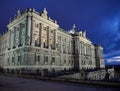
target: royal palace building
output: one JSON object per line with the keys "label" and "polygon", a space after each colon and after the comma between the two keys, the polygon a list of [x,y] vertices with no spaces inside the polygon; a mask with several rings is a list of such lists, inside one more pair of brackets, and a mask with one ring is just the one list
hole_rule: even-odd
{"label": "royal palace building", "polygon": [[[74,25],[72,29],[68,32],[63,29],[59,27],[56,20],[51,19],[47,14],[48,13],[46,9],[44,8],[43,12],[41,13],[38,12],[33,9],[29,8],[24,12],[20,10],[18,10],[17,15],[13,18],[15,19],[10,19],[10,23],[7,25],[8,29],[8,32],[1,36],[0,39],[0,60],[3,64],[0,66],[2,67],[8,71],[29,70],[36,72],[36,71],[43,72],[41,71],[46,71],[50,72],[54,71],[54,72],[62,70],[79,69],[79,70],[83,69],[87,69],[104,68],[105,66],[103,56],[103,48],[99,45],[94,45],[86,36],[86,32],[84,31],[78,31],[75,25]],[[5,47],[3,50],[3,46]]]}

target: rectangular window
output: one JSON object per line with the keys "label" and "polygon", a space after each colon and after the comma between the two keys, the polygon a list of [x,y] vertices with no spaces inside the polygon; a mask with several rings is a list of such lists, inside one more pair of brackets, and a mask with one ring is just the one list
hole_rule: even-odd
{"label": "rectangular window", "polygon": [[7,60],[9,66],[10,64],[10,62],[8,57]]}
{"label": "rectangular window", "polygon": [[40,62],[40,55],[38,55],[38,62]]}
{"label": "rectangular window", "polygon": [[36,54],[35,52],[35,61],[34,61],[36,65],[36,63],[37,59]]}
{"label": "rectangular window", "polygon": [[66,60],[64,60],[65,65],[66,64]]}
{"label": "rectangular window", "polygon": [[54,65],[55,63],[55,57],[52,57],[51,61],[51,65]]}
{"label": "rectangular window", "polygon": [[20,66],[21,63],[21,56],[18,56],[18,62]]}
{"label": "rectangular window", "polygon": [[92,65],[92,61],[89,61],[89,65]]}
{"label": "rectangular window", "polygon": [[15,58],[13,56],[12,58],[12,63],[16,62],[15,61]]}
{"label": "rectangular window", "polygon": [[69,64],[71,64],[71,60],[69,60]]}
{"label": "rectangular window", "polygon": [[12,57],[12,62],[14,65],[15,61],[15,57]]}
{"label": "rectangular window", "polygon": [[81,60],[81,64],[84,65],[85,65],[85,60]]}
{"label": "rectangular window", "polygon": [[35,40],[35,46],[37,46],[37,40]]}
{"label": "rectangular window", "polygon": [[48,64],[48,57],[46,55],[44,58],[44,63],[47,64]]}

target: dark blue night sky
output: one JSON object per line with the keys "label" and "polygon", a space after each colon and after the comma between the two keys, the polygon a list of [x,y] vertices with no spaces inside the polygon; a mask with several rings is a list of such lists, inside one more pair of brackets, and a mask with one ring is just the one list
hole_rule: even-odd
{"label": "dark blue night sky", "polygon": [[104,48],[104,52],[105,60],[106,64],[120,64],[120,0],[0,0],[0,31],[1,33],[7,30],[6,25],[8,24],[10,16],[11,17],[13,18],[19,8],[23,9],[25,11],[26,8],[34,8],[39,12],[41,12],[44,7],[46,7],[48,12],[48,15],[52,18],[58,21],[58,25],[59,24],[61,28],[68,30],[71,29],[73,24],[76,24],[79,29],[82,30],[86,30],[87,34],[87,36],[93,43],[97,44],[101,44]]}

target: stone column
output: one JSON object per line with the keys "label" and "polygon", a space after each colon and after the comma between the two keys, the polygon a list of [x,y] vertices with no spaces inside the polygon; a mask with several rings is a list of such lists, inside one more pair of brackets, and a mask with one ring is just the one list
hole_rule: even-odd
{"label": "stone column", "polygon": [[13,47],[17,46],[16,45],[16,27],[14,27],[14,36]]}
{"label": "stone column", "polygon": [[39,40],[38,38],[39,44],[38,44],[40,48],[41,44],[40,42],[41,40],[41,25],[39,23],[39,35],[38,33],[39,38],[38,36]]}
{"label": "stone column", "polygon": [[35,46],[35,34],[34,36],[35,32],[35,21],[32,21],[32,26],[30,38],[30,45]]}
{"label": "stone column", "polygon": [[88,51],[88,45],[86,43],[86,56],[88,53],[87,54]]}
{"label": "stone column", "polygon": [[14,29],[13,32],[13,46],[11,47],[14,47],[15,42],[14,44],[15,40],[15,28],[12,29]]}
{"label": "stone column", "polygon": [[21,22],[19,25],[19,37],[18,42],[19,40],[18,45],[19,47],[21,44]]}
{"label": "stone column", "polygon": [[14,34],[13,36],[13,30],[11,30],[11,49],[13,46],[13,38]]}
{"label": "stone column", "polygon": [[88,45],[88,50],[89,48],[88,54],[90,57],[90,45]]}
{"label": "stone column", "polygon": [[89,56],[89,43],[87,46],[87,53]]}
{"label": "stone column", "polygon": [[84,56],[85,54],[85,48],[86,46],[84,42],[83,44],[84,50],[83,49],[84,52]]}
{"label": "stone column", "polygon": [[54,47],[56,51],[56,47],[57,39],[57,32],[55,28],[54,33]]}
{"label": "stone column", "polygon": [[69,40],[69,54],[71,54],[71,40]]}
{"label": "stone column", "polygon": [[31,17],[31,24],[30,35],[30,44],[31,46],[33,35],[32,37],[33,31],[33,17]]}
{"label": "stone column", "polygon": [[[28,43],[28,31],[30,27],[28,23],[28,15],[26,18],[25,31],[25,45],[29,44]],[[29,28],[28,29],[28,27],[29,27]]]}
{"label": "stone column", "polygon": [[89,47],[89,57],[91,53],[90,52],[91,48],[90,50],[90,44]]}
{"label": "stone column", "polygon": [[63,43],[61,35],[60,37],[60,50],[62,54],[63,52],[63,45],[62,47]]}
{"label": "stone column", "polygon": [[48,44],[47,42],[48,45],[49,50],[51,48],[50,43],[50,27],[48,25],[47,29],[48,37],[47,35],[48,40],[47,38]]}
{"label": "stone column", "polygon": [[83,42],[81,42],[81,53],[83,56]]}
{"label": "stone column", "polygon": [[9,42],[8,43],[10,49],[11,47],[11,30],[9,30]]}
{"label": "stone column", "polygon": [[84,49],[85,55],[88,54],[86,53],[87,45],[87,44],[84,44]]}
{"label": "stone column", "polygon": [[26,38],[27,42],[26,40],[27,45],[31,45],[32,43],[32,36],[33,24],[33,17],[32,16],[28,16],[26,19]]}
{"label": "stone column", "polygon": [[40,23],[40,46],[43,47],[43,42],[42,37],[43,25],[44,24]]}
{"label": "stone column", "polygon": [[92,48],[90,44],[90,56],[92,56]]}
{"label": "stone column", "polygon": [[67,54],[67,38],[65,38],[65,54]]}
{"label": "stone column", "polygon": [[79,42],[79,55],[81,55],[81,42]]}

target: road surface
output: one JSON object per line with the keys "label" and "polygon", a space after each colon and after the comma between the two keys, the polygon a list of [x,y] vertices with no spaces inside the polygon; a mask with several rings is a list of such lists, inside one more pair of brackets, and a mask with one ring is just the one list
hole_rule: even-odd
{"label": "road surface", "polygon": [[48,81],[46,81],[35,79],[26,78],[13,76],[6,76],[0,75],[0,91],[120,91],[120,88],[107,87],[101,86],[90,85],[82,84],[66,83],[62,82]]}

